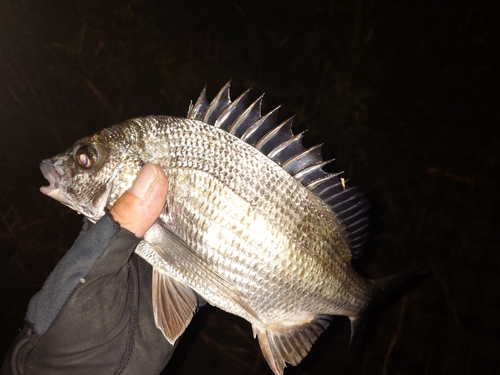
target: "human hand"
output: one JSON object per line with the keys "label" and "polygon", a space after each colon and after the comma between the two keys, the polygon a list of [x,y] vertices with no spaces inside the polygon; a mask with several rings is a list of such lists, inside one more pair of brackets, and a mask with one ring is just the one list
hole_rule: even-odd
{"label": "human hand", "polygon": [[133,233],[138,237],[142,237],[149,227],[156,221],[164,207],[168,186],[167,179],[163,171],[160,167],[150,163],[146,163],[139,173],[131,188],[122,195],[116,202],[111,211],[114,220],[118,222],[120,225]]}

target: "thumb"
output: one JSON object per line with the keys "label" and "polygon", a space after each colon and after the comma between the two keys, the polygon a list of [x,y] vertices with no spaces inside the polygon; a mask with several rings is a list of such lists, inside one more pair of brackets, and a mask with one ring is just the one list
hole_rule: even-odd
{"label": "thumb", "polygon": [[110,212],[114,220],[118,222],[120,225],[133,233],[138,237],[142,237],[160,215],[165,205],[168,185],[166,176],[160,167],[150,163],[146,163],[142,168],[130,189],[123,194],[115,203]]}

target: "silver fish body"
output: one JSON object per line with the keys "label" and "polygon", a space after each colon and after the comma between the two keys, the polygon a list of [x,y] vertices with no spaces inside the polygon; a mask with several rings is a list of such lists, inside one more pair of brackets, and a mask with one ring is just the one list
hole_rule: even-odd
{"label": "silver fish body", "polygon": [[136,252],[154,267],[153,298],[156,322],[169,341],[175,342],[185,329],[196,309],[196,292],[211,304],[251,322],[265,357],[275,374],[282,374],[286,362],[296,365],[305,356],[320,333],[329,325],[332,315],[346,315],[352,320],[353,329],[379,291],[401,279],[366,280],[350,266],[354,245],[359,249],[366,224],[366,201],[354,190],[346,189],[337,176],[324,172],[318,147],[307,150],[301,145],[300,137],[288,132],[278,134],[287,125],[271,126],[252,106],[240,105],[240,98],[231,104],[228,84],[209,106],[203,96],[190,109],[188,118],[153,116],[129,120],[78,141],[68,151],[42,163],[42,171],[51,184],[41,190],[96,222],[129,187],[142,166],[148,162],[160,165],[168,178],[169,188],[164,211],[157,222],[145,235]]}

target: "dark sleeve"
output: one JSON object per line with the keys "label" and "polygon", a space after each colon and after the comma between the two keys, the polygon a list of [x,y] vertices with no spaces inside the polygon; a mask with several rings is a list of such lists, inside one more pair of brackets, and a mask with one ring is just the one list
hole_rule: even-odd
{"label": "dark sleeve", "polygon": [[30,301],[26,325],[13,344],[3,363],[1,375],[11,375],[31,374],[44,375],[73,374],[78,375],[89,374],[159,374],[168,362],[174,349],[155,325],[152,309],[151,266],[132,252],[141,240],[115,222],[106,214],[86,233],[80,236],[49,277],[41,291]]}

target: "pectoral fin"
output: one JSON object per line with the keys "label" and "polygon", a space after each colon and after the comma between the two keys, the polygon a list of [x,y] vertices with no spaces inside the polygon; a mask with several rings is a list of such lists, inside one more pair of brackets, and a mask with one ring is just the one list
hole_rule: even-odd
{"label": "pectoral fin", "polygon": [[262,352],[265,358],[275,375],[282,375],[286,362],[295,366],[298,365],[307,354],[318,337],[328,326],[332,318],[329,316],[319,316],[311,322],[302,325],[279,327],[271,329],[262,329],[253,327],[254,335],[257,335]]}
{"label": "pectoral fin", "polygon": [[[145,236],[146,243],[137,247],[141,256],[141,246],[150,246],[155,254],[161,258],[161,262],[166,263],[167,272],[178,280],[186,280],[187,288],[197,285],[201,286],[205,289],[210,289],[227,300],[232,302],[238,305],[257,320],[259,320],[257,315],[248,304],[242,294],[232,285],[222,278],[212,266],[166,226],[156,222],[148,231]],[[152,264],[156,264],[154,260]]]}
{"label": "pectoral fin", "polygon": [[192,289],[153,268],[152,284],[153,300],[153,310],[156,325],[163,333],[168,341],[173,345],[182,334],[189,324],[198,306],[197,298]]}

